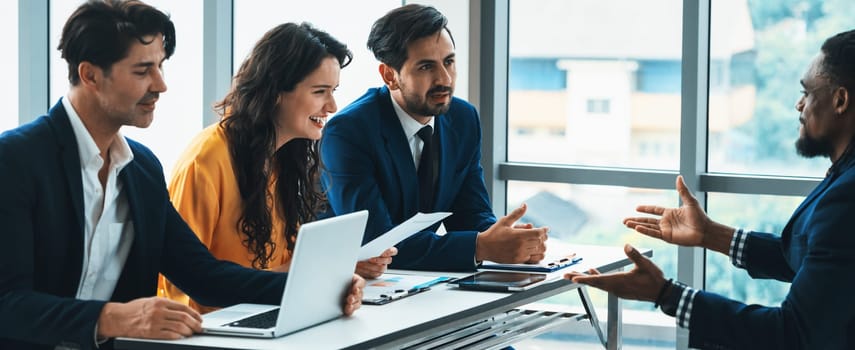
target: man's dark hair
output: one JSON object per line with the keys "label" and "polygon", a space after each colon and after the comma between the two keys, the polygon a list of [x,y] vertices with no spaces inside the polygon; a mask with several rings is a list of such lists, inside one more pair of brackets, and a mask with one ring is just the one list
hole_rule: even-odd
{"label": "man's dark hair", "polygon": [[90,0],[77,8],[64,25],[61,38],[57,49],[61,51],[61,57],[67,61],[69,82],[73,85],[79,84],[78,66],[82,62],[89,62],[108,72],[114,63],[125,58],[134,40],[148,46],[153,41],[144,38],[151,35],[162,35],[166,59],[174,53],[176,42],[174,25],[168,15],[149,5],[136,0]]}
{"label": "man's dark hair", "polygon": [[855,30],[850,30],[830,37],[823,44],[821,48],[824,58],[821,64],[821,73],[827,76],[833,84],[845,87],[850,93],[855,92],[855,60]]}
{"label": "man's dark hair", "polygon": [[416,4],[408,4],[391,11],[376,21],[372,26],[367,45],[377,60],[399,71],[407,59],[407,49],[409,44],[417,40],[434,34],[441,30],[446,30],[454,43],[453,37],[447,27],[448,19],[434,7]]}

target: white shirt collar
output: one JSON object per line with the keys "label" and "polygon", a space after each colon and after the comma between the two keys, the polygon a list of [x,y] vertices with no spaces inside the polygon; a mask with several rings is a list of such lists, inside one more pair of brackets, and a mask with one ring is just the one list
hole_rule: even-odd
{"label": "white shirt collar", "polygon": [[418,131],[426,125],[430,125],[435,133],[435,128],[434,124],[435,118],[430,118],[427,124],[422,124],[417,121],[406,112],[395,100],[392,96],[390,90],[390,98],[392,102],[393,107],[407,137],[409,141],[410,140],[417,136]]}
{"label": "white shirt collar", "polygon": [[[91,162],[98,160],[104,161],[100,157],[100,151],[91,135],[86,128],[70,101],[66,94],[61,101],[68,117],[77,142],[81,165],[84,167]],[[118,132],[110,146],[109,150],[112,163],[111,167],[120,172],[125,166],[133,160],[133,154],[125,138]]]}

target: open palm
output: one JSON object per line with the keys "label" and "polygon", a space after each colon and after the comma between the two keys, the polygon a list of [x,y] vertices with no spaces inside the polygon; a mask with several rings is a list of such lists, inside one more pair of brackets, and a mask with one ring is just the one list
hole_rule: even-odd
{"label": "open palm", "polygon": [[662,218],[650,217],[632,217],[624,219],[624,224],[640,233],[672,243],[687,246],[699,246],[703,244],[704,232],[710,220],[683,181],[682,176],[677,176],[676,187],[683,204],[678,208],[666,208],[658,206],[644,205],[637,207],[638,212],[660,216]]}

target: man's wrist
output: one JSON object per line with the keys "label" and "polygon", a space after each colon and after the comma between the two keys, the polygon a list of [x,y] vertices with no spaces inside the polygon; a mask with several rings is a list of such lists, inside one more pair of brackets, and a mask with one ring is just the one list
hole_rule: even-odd
{"label": "man's wrist", "polygon": [[674,281],[673,284],[670,279],[668,282],[669,283],[668,290],[664,294],[661,301],[657,300],[658,303],[662,312],[670,316],[675,317],[676,315],[680,300],[686,286],[678,281]]}
{"label": "man's wrist", "polygon": [[733,238],[735,229],[732,227],[715,222],[711,222],[704,234],[704,241],[702,244],[703,247],[723,254],[728,255]]}
{"label": "man's wrist", "polygon": [[662,286],[661,286],[656,298],[654,301],[654,307],[658,309],[663,302],[665,298],[668,294],[673,285],[673,279],[669,279],[664,281]]}
{"label": "man's wrist", "polygon": [[485,260],[487,260],[484,246],[485,244],[482,239],[483,232],[478,232],[475,237],[475,250],[474,255],[475,265],[479,265]]}
{"label": "man's wrist", "polygon": [[95,335],[96,339],[109,339],[117,336],[112,332],[111,328],[114,323],[111,319],[114,313],[114,308],[118,303],[108,302],[103,305],[97,321],[96,320]]}

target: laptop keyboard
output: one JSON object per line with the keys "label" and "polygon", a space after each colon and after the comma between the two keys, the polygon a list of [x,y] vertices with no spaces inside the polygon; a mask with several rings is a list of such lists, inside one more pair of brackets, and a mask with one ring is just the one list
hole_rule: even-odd
{"label": "laptop keyboard", "polygon": [[235,327],[250,328],[265,329],[275,327],[279,312],[279,308],[277,308],[266,312],[258,314],[236,321],[223,325],[226,327]]}

